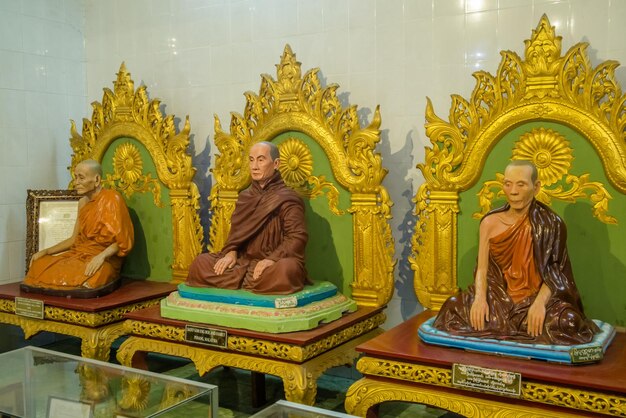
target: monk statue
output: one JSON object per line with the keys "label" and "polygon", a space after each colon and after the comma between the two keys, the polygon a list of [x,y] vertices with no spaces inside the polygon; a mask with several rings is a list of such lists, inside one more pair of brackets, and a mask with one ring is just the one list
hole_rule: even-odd
{"label": "monk statue", "polygon": [[300,291],[308,281],[304,261],[305,249],[308,237],[305,221],[303,200],[295,191],[285,185],[278,170],[280,162],[278,148],[272,142],[259,142],[252,146],[249,152],[249,164],[252,181],[250,187],[240,192],[232,217],[230,231],[223,249],[217,253],[202,253],[191,264],[186,284],[193,287],[208,287],[228,289],[243,289],[260,294],[290,294]]}
{"label": "monk statue", "polygon": [[536,166],[527,161],[512,161],[504,171],[503,189],[507,200],[505,205],[488,213],[480,222],[478,256],[474,283],[465,291],[448,299],[442,307],[433,325],[436,328],[454,335],[491,338],[528,343],[570,345],[589,343],[600,330],[595,323],[585,316],[579,294],[575,284],[566,246],[566,228],[562,219],[545,205],[534,199],[540,188]]}
{"label": "monk statue", "polygon": [[75,167],[75,190],[81,197],[78,204],[78,216],[71,237],[51,247],[39,251],[32,256],[28,272],[21,286],[23,291],[78,297],[96,297],[110,292],[119,285],[119,275],[123,260],[133,247],[134,237],[133,227],[125,201],[117,191],[102,188],[102,170],[100,164],[93,160],[84,160]]}

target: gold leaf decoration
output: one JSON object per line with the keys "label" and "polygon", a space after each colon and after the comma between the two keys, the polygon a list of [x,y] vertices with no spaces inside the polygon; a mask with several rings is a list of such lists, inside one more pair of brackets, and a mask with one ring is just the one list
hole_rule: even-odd
{"label": "gold leaf decoration", "polygon": [[152,192],[155,206],[159,207],[163,207],[161,200],[161,187],[157,179],[152,178],[150,172],[143,176],[143,162],[139,151],[137,147],[130,143],[125,143],[118,146],[114,152],[113,161],[114,175],[107,174],[103,180],[103,186],[116,189],[129,198],[135,193],[144,193],[150,191]]}
{"label": "gold leaf decoration", "polygon": [[147,378],[139,374],[129,374],[122,377],[121,397],[118,402],[119,407],[124,410],[135,411],[143,411],[148,405],[148,397],[150,393],[151,384]]}
{"label": "gold leaf decoration", "polygon": [[538,171],[538,178],[543,186],[549,186],[557,182],[569,171],[573,157],[569,141],[563,136],[554,130],[542,128],[538,128],[521,136],[514,148],[512,156],[512,160],[526,160],[532,162],[536,167]]}
{"label": "gold leaf decoration", "polygon": [[[540,120],[566,125],[575,130],[588,140],[601,159],[608,180],[621,194],[626,192],[626,99],[614,74],[619,64],[614,61],[606,61],[593,68],[587,54],[588,43],[578,43],[561,55],[561,37],[557,36],[546,15],[543,15],[525,45],[525,60],[513,51],[501,51],[502,58],[495,76],[483,71],[474,72],[476,83],[469,100],[453,94],[448,122],[436,116],[431,100],[427,100],[425,129],[432,145],[425,150],[424,162],[418,165],[425,179],[415,196],[417,222],[414,235],[411,241],[412,251],[409,261],[415,273],[414,281],[417,296],[424,307],[437,310],[446,299],[457,291],[457,222],[459,193],[469,189],[478,181],[488,155],[502,137],[513,127]],[[594,205],[594,216],[606,223],[613,220],[605,211],[610,197],[602,185],[590,182],[585,175],[573,178],[565,177],[565,183],[573,185],[566,191],[558,191],[560,198],[569,199],[589,193],[588,197]],[[555,155],[540,154],[535,156],[540,165],[548,163],[557,170],[545,175],[549,184],[568,163],[558,168],[552,164]]]}
{"label": "gold leaf decoration", "polygon": [[306,181],[311,174],[313,169],[313,159],[310,151],[304,142],[294,138],[290,138],[279,145],[281,163],[279,167],[282,177],[286,184],[297,190],[305,186]]}
{"label": "gold leaf decoration", "polygon": [[331,212],[337,215],[342,215],[346,212],[338,208],[339,200],[339,192],[332,182],[327,182],[325,176],[315,176],[311,175],[313,168],[313,159],[310,151],[305,143],[295,138],[290,138],[279,145],[281,163],[279,167],[285,183],[295,190],[302,196],[308,199],[313,199],[321,195],[326,194]]}
{"label": "gold leaf decoration", "polygon": [[[593,216],[608,224],[616,224],[617,220],[612,216],[608,215],[608,201],[612,198],[602,183],[589,181],[589,173],[578,176],[569,173],[571,162],[574,158],[573,151],[565,137],[551,129],[537,128],[522,135],[516,143],[512,153],[512,160],[525,160],[534,163],[538,172],[538,178],[542,185],[536,196],[537,200],[549,205],[555,199],[571,202],[581,199],[589,199],[593,205]],[[478,194],[481,211],[473,214],[473,218],[480,219],[491,210],[494,197],[503,197],[503,173],[496,173],[496,180],[486,181]],[[563,179],[571,187],[565,191],[561,185],[548,188]],[[495,196],[492,189],[499,190]],[[587,191],[592,192],[588,197]]]}

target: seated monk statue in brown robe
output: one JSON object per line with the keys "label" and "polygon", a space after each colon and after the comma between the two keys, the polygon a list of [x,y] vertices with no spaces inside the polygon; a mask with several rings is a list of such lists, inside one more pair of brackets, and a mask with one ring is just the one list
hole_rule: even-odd
{"label": "seated monk statue in brown robe", "polygon": [[448,299],[443,305],[433,327],[456,335],[491,338],[529,343],[569,345],[588,343],[599,330],[593,321],[585,317],[580,297],[575,284],[566,246],[566,228],[562,219],[545,205],[534,199],[540,188],[536,167],[528,161],[512,161],[505,170],[503,187],[508,204],[489,213],[482,219],[479,231],[478,259],[474,284],[465,291]]}
{"label": "seated monk statue in brown robe", "polygon": [[186,284],[195,287],[210,287],[228,289],[243,289],[260,294],[289,294],[300,291],[308,281],[304,261],[305,249],[308,237],[305,221],[303,200],[295,191],[285,185],[278,170],[280,162],[278,148],[272,142],[259,142],[251,147],[249,154],[249,164],[252,180],[251,186],[240,193],[232,216],[230,232],[222,250],[217,253],[205,253],[198,256],[191,264]]}
{"label": "seated monk statue in brown robe", "polygon": [[[22,290],[44,293],[61,294],[65,291],[79,295],[81,290],[90,297],[98,296],[116,288],[112,285],[117,282],[124,257],[129,253],[133,246],[134,238],[134,230],[125,201],[117,191],[105,189],[101,186],[102,172],[100,164],[93,160],[84,160],[75,167],[75,191],[82,196],[78,204],[78,215],[71,237],[49,248],[44,249],[32,255],[30,267],[22,285]],[[104,289],[104,293],[93,293],[88,290]]]}

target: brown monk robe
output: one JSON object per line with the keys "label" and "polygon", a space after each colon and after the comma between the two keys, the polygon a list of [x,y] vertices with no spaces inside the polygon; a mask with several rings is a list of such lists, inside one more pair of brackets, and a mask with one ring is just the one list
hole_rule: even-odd
{"label": "brown monk robe", "polygon": [[[569,345],[590,342],[599,328],[584,315],[581,300],[574,281],[571,266],[566,247],[566,227],[560,217],[540,202],[533,200],[527,213],[507,230],[491,238],[489,245],[489,257],[487,275],[487,303],[489,307],[489,316],[482,331],[471,326],[470,311],[475,295],[475,285],[471,286],[465,291],[448,299],[443,306],[434,324],[436,328],[457,335],[491,338],[531,343]],[[527,321],[528,311],[537,297],[542,284],[546,284],[552,294],[547,303],[543,332],[535,336],[529,334]],[[483,221],[489,216],[497,216],[511,208],[508,204],[487,214]]]}
{"label": "brown monk robe", "polygon": [[263,141],[253,145],[249,152],[249,164],[252,186],[240,193],[231,221],[230,233],[222,252],[215,254],[202,254],[196,258],[190,267],[187,284],[191,286],[236,289],[241,288],[263,294],[289,294],[302,290],[307,281],[304,259],[305,246],[308,238],[304,216],[304,206],[300,197],[282,181],[278,170],[280,163],[280,152],[275,144]]}
{"label": "brown monk robe", "polygon": [[542,190],[538,170],[530,161],[510,161],[505,170],[502,185],[507,201],[505,206],[486,215],[480,223],[478,260],[473,285],[459,295],[450,298],[443,306],[434,324],[436,328],[458,335],[504,339],[532,343],[569,345],[591,341],[598,328],[593,322],[585,317],[579,295],[575,285],[566,246],[566,228],[562,220],[546,206],[536,201],[535,196]]}
{"label": "brown monk robe", "polygon": [[[101,189],[90,199],[81,199],[77,222],[79,230],[73,244],[68,250],[57,255],[44,255],[33,262],[23,283],[30,286],[54,289],[89,288],[96,289],[105,285],[118,278],[123,259],[133,247],[133,226],[125,203],[121,195],[113,190]],[[91,260],[102,253],[110,246],[116,243],[118,248],[116,253],[106,258],[99,269],[92,276],[86,275],[86,269]]]}
{"label": "brown monk robe", "polygon": [[[192,263],[186,284],[190,286],[232,289],[244,289],[261,294],[289,294],[302,290],[307,280],[304,259],[305,248],[308,237],[304,215],[304,205],[297,193],[284,184],[279,171],[273,171],[262,188],[259,181],[253,181],[250,187],[240,193],[231,221],[231,229],[226,243],[221,252],[200,254]],[[215,273],[215,264],[232,251],[236,251],[236,263],[221,274]],[[254,278],[255,266],[266,259],[275,262],[264,269],[258,278]]]}

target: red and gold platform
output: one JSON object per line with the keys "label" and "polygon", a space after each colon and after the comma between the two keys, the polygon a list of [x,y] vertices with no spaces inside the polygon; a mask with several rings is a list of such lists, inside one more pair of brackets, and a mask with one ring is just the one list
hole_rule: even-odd
{"label": "red and gold platform", "polygon": [[329,368],[352,363],[358,355],[354,347],[383,332],[378,328],[386,319],[382,308],[362,308],[339,319],[311,330],[276,334],[210,325],[210,329],[227,334],[224,346],[212,346],[191,342],[185,338],[186,326],[192,326],[207,329],[207,324],[194,323],[161,317],[159,307],[155,306],[126,314],[126,332],[131,336],[118,348],[117,358],[120,363],[127,366],[138,366],[145,353],[156,353],[186,358],[193,361],[200,375],[220,366],[234,367],[258,373],[275,375],[283,380],[286,400],[311,405],[315,402],[318,377]]}
{"label": "red and gold platform", "polygon": [[[459,349],[428,345],[419,340],[417,332],[419,325],[433,314],[427,311],[416,316],[356,348],[363,354],[356,367],[365,376],[349,388],[346,398],[346,410],[353,415],[372,417],[377,416],[377,406],[384,402],[394,401],[418,403],[448,410],[469,417],[520,417],[524,416],[551,417],[626,416],[626,334],[619,332],[600,363],[585,365],[563,365],[534,360],[517,359],[463,351]],[[521,373],[521,393],[519,397],[513,397],[469,390],[452,385],[452,364],[458,364]]]}
{"label": "red and gold platform", "polygon": [[[19,282],[0,285],[0,322],[21,327],[27,339],[40,332],[45,331],[76,337],[82,339],[81,356],[107,361],[109,359],[111,343],[124,334],[123,320],[126,313],[158,304],[160,300],[174,290],[176,286],[168,283],[151,281],[126,281],[115,291],[102,297],[90,299],[78,299],[23,292]],[[44,306],[43,319],[35,318],[16,314],[16,297],[37,301],[42,301]]]}

